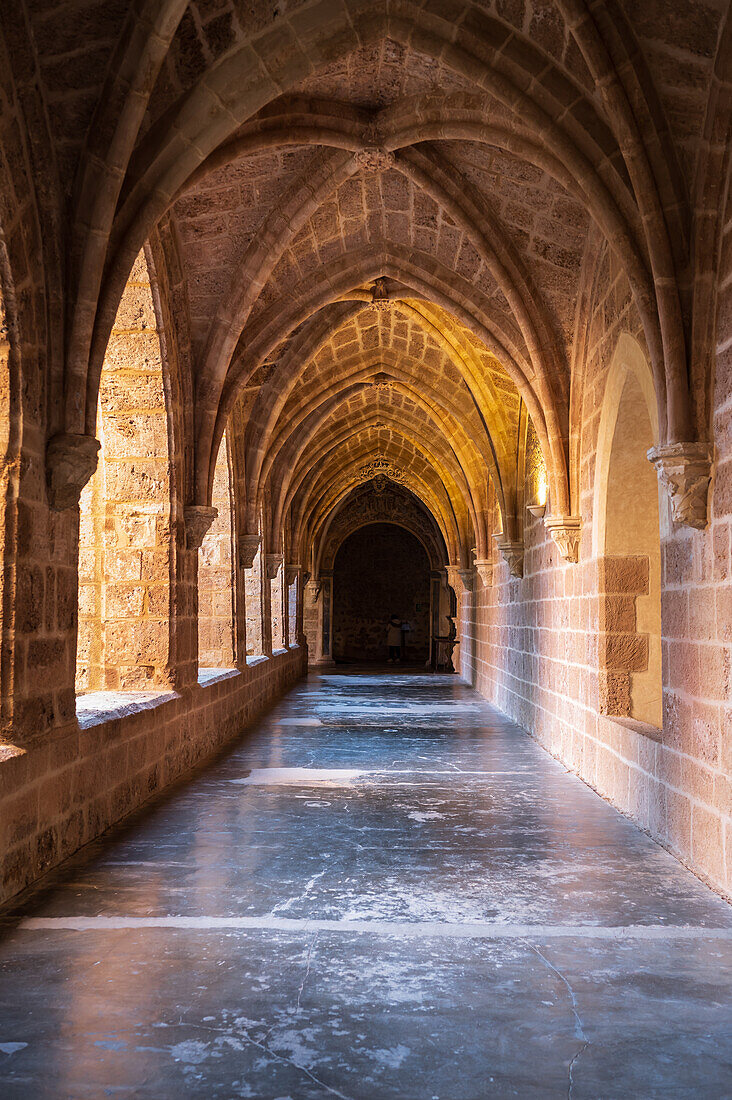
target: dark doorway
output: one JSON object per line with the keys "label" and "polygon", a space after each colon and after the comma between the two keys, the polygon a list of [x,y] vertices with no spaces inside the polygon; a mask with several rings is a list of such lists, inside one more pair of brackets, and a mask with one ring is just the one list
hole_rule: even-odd
{"label": "dark doorway", "polygon": [[405,630],[403,657],[406,661],[424,663],[429,654],[430,568],[427,555],[420,541],[405,529],[391,523],[376,523],[360,528],[345,539],[337,553],[334,564],[333,637],[333,656],[337,659],[353,661],[384,661],[387,654],[387,624],[391,614],[397,614],[411,629]]}

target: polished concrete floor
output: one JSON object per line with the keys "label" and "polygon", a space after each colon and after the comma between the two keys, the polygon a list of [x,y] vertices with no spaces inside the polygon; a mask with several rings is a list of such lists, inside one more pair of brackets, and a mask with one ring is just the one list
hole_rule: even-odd
{"label": "polished concrete floor", "polygon": [[7,929],[0,945],[0,1094],[1,1098],[257,1098],[261,1100],[476,1100],[483,1097],[641,1098],[732,1097],[732,910],[680,865],[454,677],[393,672],[313,675],[293,690],[227,757],[86,855]]}

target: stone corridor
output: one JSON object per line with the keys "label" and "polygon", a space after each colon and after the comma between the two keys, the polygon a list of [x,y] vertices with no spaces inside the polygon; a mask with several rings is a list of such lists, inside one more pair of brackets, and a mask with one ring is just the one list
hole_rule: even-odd
{"label": "stone corridor", "polygon": [[118,1097],[255,1098],[259,1100],[476,1100],[481,1097],[715,1097],[731,1096],[732,1039],[729,1022],[732,917],[729,907],[682,866],[456,677],[331,671],[302,680],[223,758],[106,840],[96,843],[11,922],[0,946],[0,1094],[3,1100]]}

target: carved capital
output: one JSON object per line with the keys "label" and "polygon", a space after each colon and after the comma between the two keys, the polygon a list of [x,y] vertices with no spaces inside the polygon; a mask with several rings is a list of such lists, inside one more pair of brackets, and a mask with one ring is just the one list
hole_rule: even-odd
{"label": "carved capital", "polygon": [[367,147],[360,150],[355,153],[355,161],[362,170],[372,173],[385,171],[394,167],[395,159],[394,153],[385,149],[377,147]]}
{"label": "carved capital", "polygon": [[261,536],[257,534],[252,534],[246,533],[239,536],[238,541],[238,546],[239,568],[243,570],[252,568],[261,543]]}
{"label": "carved capital", "polygon": [[389,296],[386,280],[384,277],[376,278],[372,294],[372,307],[378,311],[385,312],[391,307],[391,300]]}
{"label": "carved capital", "polygon": [[81,492],[97,468],[100,443],[95,437],[81,434],[60,433],[52,437],[48,442],[46,452],[46,474],[49,505],[54,511],[61,511],[78,505]]}
{"label": "carved capital", "polygon": [[524,546],[523,541],[511,540],[504,538],[503,534],[494,536],[497,546],[509,568],[511,576],[518,578],[523,577],[524,552]]}
{"label": "carved capital", "polygon": [[462,592],[466,594],[472,592],[473,588],[474,575],[472,569],[464,569],[456,565],[447,565],[446,570],[449,584],[453,589],[457,595]]}
{"label": "carved capital", "polygon": [[291,586],[296,580],[302,570],[302,566],[298,563],[287,563],[285,570],[285,576],[287,587]]}
{"label": "carved capital", "polygon": [[487,559],[476,559],[474,563],[474,568],[484,587],[491,587],[493,583],[493,564],[491,560]]}
{"label": "carved capital", "polygon": [[712,450],[708,444],[687,442],[669,444],[651,448],[647,453],[648,459],[656,468],[659,479],[668,493],[671,504],[673,519],[677,523],[703,530],[707,526],[708,493],[711,476]]}
{"label": "carved capital", "polygon": [[186,536],[186,545],[189,550],[199,549],[211,525],[218,515],[218,509],[211,507],[196,505],[184,506],[184,520]]}
{"label": "carved capital", "polygon": [[284,555],[279,553],[265,555],[265,564],[266,576],[268,580],[275,580],[284,561]]}
{"label": "carved capital", "polygon": [[582,521],[580,516],[550,516],[545,518],[544,524],[558,548],[561,556],[565,560],[572,563],[577,563],[579,559],[579,552]]}

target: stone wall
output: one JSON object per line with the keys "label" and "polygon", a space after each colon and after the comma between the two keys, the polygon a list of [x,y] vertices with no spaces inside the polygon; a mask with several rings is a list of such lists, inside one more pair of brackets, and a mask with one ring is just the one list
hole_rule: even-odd
{"label": "stone wall", "polygon": [[[717,888],[732,893],[729,766],[732,762],[732,577],[730,557],[732,502],[732,325],[727,320],[732,299],[732,275],[723,283],[714,406],[716,471],[712,487],[709,525],[703,532],[673,525],[666,495],[661,493],[663,728],[621,715],[603,714],[603,652],[611,626],[605,596],[609,587],[626,606],[647,590],[647,559],[636,561],[630,575],[608,580],[608,561],[597,553],[596,479],[598,468],[598,433],[608,374],[621,341],[631,337],[642,348],[643,338],[623,276],[604,255],[596,282],[584,385],[580,452],[582,536],[579,564],[564,563],[541,521],[526,513],[523,579],[514,578],[496,552],[493,585],[485,587],[476,579],[474,593],[461,598],[461,673],[488,699],[528,730],[552,753]],[[527,479],[524,496],[530,503],[534,489]]]}
{"label": "stone wall", "polygon": [[87,696],[102,710],[80,710],[81,728],[75,723],[37,739],[24,750],[4,749],[0,773],[0,904],[18,892],[176,780],[184,776],[242,734],[249,722],[304,672],[306,650],[295,648],[205,684],[145,698],[120,693],[113,697]]}

